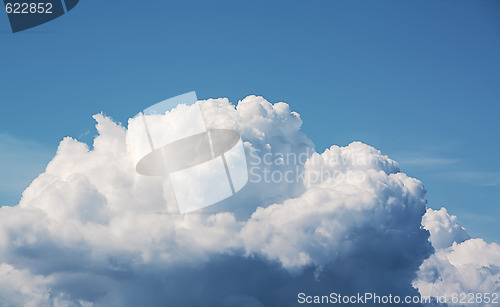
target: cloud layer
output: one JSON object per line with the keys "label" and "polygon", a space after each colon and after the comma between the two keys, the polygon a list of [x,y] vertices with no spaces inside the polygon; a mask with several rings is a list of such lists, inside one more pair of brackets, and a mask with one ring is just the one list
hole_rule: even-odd
{"label": "cloud layer", "polygon": [[[370,146],[357,142],[344,147],[333,146],[322,153],[315,153],[313,143],[300,131],[301,118],[284,103],[271,104],[261,97],[249,96],[234,106],[226,99],[212,99],[200,102],[208,127],[234,129],[241,134],[249,158],[250,182],[238,195],[202,212],[180,215],[175,207],[171,188],[163,178],[141,176],[135,172],[129,131],[101,114],[96,115],[98,135],[91,150],[83,143],[68,137],[61,142],[56,155],[41,175],[25,190],[18,207],[0,207],[0,300],[7,305],[135,306],[139,305],[206,306],[289,306],[297,304],[297,294],[328,295],[333,291],[344,294],[369,291],[381,294],[406,295],[428,294],[435,290],[498,290],[498,245],[471,238],[445,210],[426,212],[425,190],[421,182],[402,173],[397,163]],[[190,123],[180,120],[173,125],[181,127]],[[478,277],[465,283],[464,276]],[[475,257],[472,250],[477,250],[483,257]],[[460,287],[453,286],[464,280]]]}

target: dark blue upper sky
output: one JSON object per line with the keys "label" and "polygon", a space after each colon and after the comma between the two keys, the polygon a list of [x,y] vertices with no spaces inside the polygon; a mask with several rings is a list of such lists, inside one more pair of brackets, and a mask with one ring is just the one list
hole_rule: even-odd
{"label": "dark blue upper sky", "polygon": [[[123,123],[141,109],[169,97],[196,89],[199,98],[227,97],[234,103],[250,94],[262,95],[271,102],[285,101],[303,117],[303,129],[321,151],[333,144],[342,145],[358,140],[372,145],[399,162],[403,171],[423,181],[428,191],[429,206],[435,208],[445,205],[473,235],[500,242],[500,231],[496,223],[500,214],[500,146],[497,141],[500,130],[500,0],[352,1],[131,1],[112,1],[82,0],[78,6],[66,15],[39,27],[15,34],[11,34],[6,14],[0,14],[0,101],[1,105],[0,136],[17,146],[0,145],[3,182],[19,177],[19,184],[0,189],[0,203],[15,204],[25,186],[41,171],[63,137],[69,135],[90,143],[95,132],[91,115],[102,112]],[[40,151],[39,155],[22,153],[23,150]]]}

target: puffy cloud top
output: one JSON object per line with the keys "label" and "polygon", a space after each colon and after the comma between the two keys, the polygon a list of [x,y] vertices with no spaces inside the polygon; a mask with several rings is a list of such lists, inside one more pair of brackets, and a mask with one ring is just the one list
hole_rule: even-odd
{"label": "puffy cloud top", "polygon": [[457,223],[457,217],[453,215],[449,215],[446,208],[443,207],[439,210],[435,210],[428,208],[422,220],[422,224],[426,229],[430,231],[431,236],[430,239],[434,248],[439,249],[443,249],[449,247],[454,243],[460,243],[469,239],[470,237],[465,229]]}

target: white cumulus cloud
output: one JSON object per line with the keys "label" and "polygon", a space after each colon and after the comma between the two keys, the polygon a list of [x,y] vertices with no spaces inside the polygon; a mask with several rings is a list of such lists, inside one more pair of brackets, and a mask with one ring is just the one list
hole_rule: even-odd
{"label": "white cumulus cloud", "polygon": [[488,243],[479,238],[473,239],[467,233],[457,222],[457,216],[449,215],[445,207],[438,210],[428,209],[422,220],[423,226],[431,232],[430,240],[437,252],[424,261],[418,273],[418,278],[414,281],[414,285],[423,296],[442,297],[446,294],[448,298],[447,303],[454,306],[468,305],[472,301],[474,305],[487,306],[495,306],[499,304],[500,286],[500,245],[493,243]]}
{"label": "white cumulus cloud", "polygon": [[434,248],[440,250],[449,247],[454,243],[460,243],[469,239],[470,237],[465,229],[458,224],[457,217],[453,215],[449,215],[446,208],[443,207],[439,210],[434,210],[429,207],[422,219],[422,225],[431,233],[430,239]]}
{"label": "white cumulus cloud", "polygon": [[[262,97],[249,96],[234,106],[226,99],[211,99],[200,102],[208,128],[234,129],[240,133],[247,153],[250,181],[240,193],[204,211],[181,215],[175,206],[172,189],[163,178],[142,176],[135,172],[130,137],[133,132],[133,118],[126,129],[101,113],[95,116],[99,135],[95,138],[93,149],[71,138],[62,139],[55,157],[25,191],[18,206],[0,208],[0,269],[1,298],[9,305],[147,306],[294,306],[299,292],[326,296],[332,291],[347,294],[365,291],[397,295],[415,295],[428,292],[429,270],[460,280],[463,274],[476,274],[477,283],[470,282],[464,289],[476,286],[482,290],[493,290],[498,246],[468,239],[464,230],[444,211],[426,211],[425,190],[421,182],[401,172],[397,163],[370,146],[357,141],[345,147],[333,146],[322,153],[315,153],[313,143],[300,131],[301,119],[286,103],[271,104]],[[470,245],[484,252],[485,258],[476,258],[466,253]],[[171,115],[167,114],[178,129],[190,124]],[[493,270],[488,274],[473,270],[481,265]],[[424,262],[433,252],[431,241],[439,251]],[[460,268],[452,275],[449,270],[450,265]]]}

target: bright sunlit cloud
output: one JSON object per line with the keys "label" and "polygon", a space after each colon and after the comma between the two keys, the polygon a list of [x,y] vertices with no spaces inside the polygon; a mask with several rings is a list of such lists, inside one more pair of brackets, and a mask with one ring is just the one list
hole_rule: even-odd
{"label": "bright sunlit cloud", "polygon": [[[499,291],[499,246],[472,238],[444,208],[438,211],[426,209],[425,189],[420,181],[403,173],[397,163],[374,148],[360,142],[354,142],[344,147],[332,146],[322,153],[316,153],[312,142],[300,130],[302,119],[285,103],[272,104],[261,97],[249,96],[234,106],[226,99],[212,99],[200,102],[210,128],[230,128],[240,133],[249,157],[249,184],[236,196],[206,212],[181,215],[171,201],[172,194],[161,177],[145,177],[136,173],[128,141],[128,129],[101,114],[95,115],[98,133],[91,151],[86,144],[69,137],[61,141],[57,153],[45,170],[25,191],[18,206],[0,208],[0,300],[13,305],[62,305],[130,306],[145,305],[272,306],[297,304],[297,292],[313,292],[327,295],[332,291],[348,294],[367,291],[397,295],[434,295],[434,291]],[[303,163],[291,158],[305,156]],[[178,121],[179,128],[190,123]]]}

